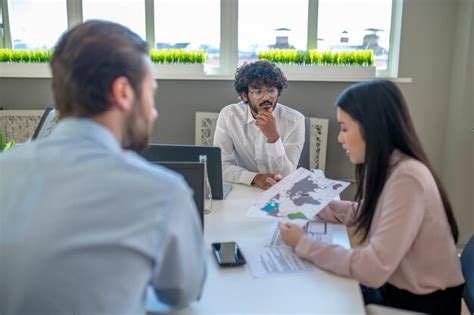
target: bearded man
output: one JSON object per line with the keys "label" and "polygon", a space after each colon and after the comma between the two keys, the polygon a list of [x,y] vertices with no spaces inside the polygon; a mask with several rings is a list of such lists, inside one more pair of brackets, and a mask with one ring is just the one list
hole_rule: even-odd
{"label": "bearded man", "polygon": [[224,180],[230,182],[256,186],[262,189],[267,189],[296,169],[304,145],[305,125],[305,118],[300,112],[277,102],[282,91],[287,85],[287,80],[282,71],[274,63],[264,60],[259,61],[247,63],[238,68],[235,75],[234,87],[242,102],[224,107],[219,115],[214,136],[214,146],[221,147]]}
{"label": "bearded man", "polygon": [[154,100],[157,84],[154,79],[146,42],[127,28],[118,24],[104,21],[89,21],[75,27],[64,34],[55,48],[51,63],[54,98],[61,120],[50,136],[15,148],[0,157],[0,314],[144,314],[147,286],[152,286],[159,300],[173,307],[182,307],[200,297],[206,274],[206,260],[200,220],[189,188],[183,178],[161,167],[150,164],[134,152],[147,148],[149,135],[157,115]]}

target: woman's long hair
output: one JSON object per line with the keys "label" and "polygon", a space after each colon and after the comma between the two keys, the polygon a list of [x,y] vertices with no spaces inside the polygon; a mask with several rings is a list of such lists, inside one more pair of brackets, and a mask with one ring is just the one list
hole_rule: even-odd
{"label": "woman's long hair", "polygon": [[389,80],[373,80],[352,85],[343,92],[336,101],[336,105],[359,123],[362,135],[366,143],[365,162],[356,166],[357,189],[355,199],[358,204],[358,213],[356,221],[356,233],[361,233],[364,241],[367,237],[371,226],[377,203],[387,179],[391,154],[396,149],[424,164],[429,170],[434,178],[441,197],[454,240],[457,244],[459,233],[457,225],[446,191],[428,159],[414,128],[406,102],[399,88]]}

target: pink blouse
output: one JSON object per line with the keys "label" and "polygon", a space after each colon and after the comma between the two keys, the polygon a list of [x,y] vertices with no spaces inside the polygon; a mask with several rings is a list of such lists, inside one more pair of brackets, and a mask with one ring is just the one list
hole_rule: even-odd
{"label": "pink blouse", "polygon": [[[398,288],[407,290],[416,294],[427,294],[437,290],[457,286],[464,283],[461,267],[456,248],[440,195],[433,177],[424,164],[397,151],[392,154],[390,174],[379,198],[365,247],[346,250],[342,246],[313,241],[306,237],[301,238],[295,248],[297,255],[312,262],[317,266],[338,275],[354,278],[365,286],[377,288],[387,282]],[[345,201],[333,201],[319,213],[318,217],[326,221],[351,225],[356,219],[356,203]]]}

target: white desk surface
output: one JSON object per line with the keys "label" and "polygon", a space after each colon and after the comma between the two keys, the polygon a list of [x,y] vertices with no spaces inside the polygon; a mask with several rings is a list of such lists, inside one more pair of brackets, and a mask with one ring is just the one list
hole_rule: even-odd
{"label": "white desk surface", "polygon": [[[276,275],[255,279],[245,265],[237,267],[225,268],[219,267],[214,259],[210,244],[213,242],[236,241],[247,239],[263,239],[274,229],[275,221],[267,218],[250,218],[246,216],[247,210],[261,190],[241,185],[233,185],[233,189],[225,200],[213,201],[213,209],[211,214],[205,215],[205,224],[204,231],[208,254],[208,273],[201,300],[193,303],[188,307],[172,314],[303,314],[365,314],[364,305],[358,282],[350,279],[336,276],[322,270],[288,274]],[[334,225],[334,243],[350,248],[349,242],[345,226]],[[149,301],[149,311],[153,312],[158,309],[155,303]]]}

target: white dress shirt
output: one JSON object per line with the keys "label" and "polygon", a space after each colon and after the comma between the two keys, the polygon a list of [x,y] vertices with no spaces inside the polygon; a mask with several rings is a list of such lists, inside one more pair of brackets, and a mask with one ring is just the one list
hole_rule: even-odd
{"label": "white dress shirt", "polygon": [[219,115],[214,136],[214,145],[221,148],[223,168],[223,176],[225,181],[250,185],[256,174],[280,174],[284,177],[296,169],[304,145],[305,125],[305,118],[300,112],[278,103],[273,112],[276,122],[277,131],[281,137],[274,143],[268,143],[266,137],[256,125],[256,121],[252,115],[248,104],[242,102],[229,105],[222,109]]}

